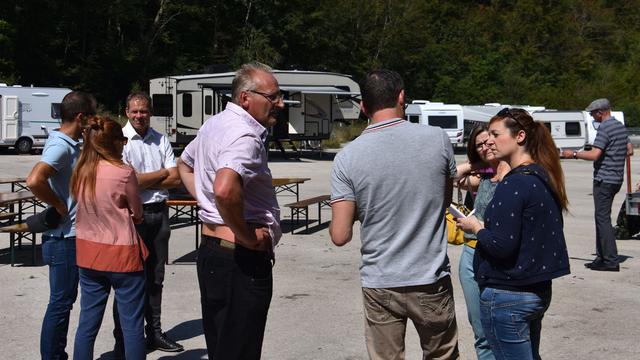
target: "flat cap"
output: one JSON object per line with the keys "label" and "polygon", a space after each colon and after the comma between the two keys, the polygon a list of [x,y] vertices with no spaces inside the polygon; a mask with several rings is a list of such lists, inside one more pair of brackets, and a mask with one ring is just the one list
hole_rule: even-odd
{"label": "flat cap", "polygon": [[609,100],[605,98],[601,98],[595,100],[591,102],[585,110],[585,111],[589,112],[597,110],[608,110],[611,108]]}

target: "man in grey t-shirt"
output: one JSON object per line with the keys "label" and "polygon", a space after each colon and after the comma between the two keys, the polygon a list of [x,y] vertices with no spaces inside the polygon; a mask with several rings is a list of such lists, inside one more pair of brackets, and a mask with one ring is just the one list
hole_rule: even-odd
{"label": "man in grey t-shirt", "polygon": [[440,128],[409,123],[403,119],[405,98],[403,81],[398,73],[388,70],[379,70],[368,73],[361,87],[363,99],[361,105],[362,111],[370,117],[371,123],[358,138],[343,149],[335,158],[331,183],[332,222],[330,228],[331,240],[339,247],[351,241],[353,224],[357,220],[361,221],[362,261],[360,269],[364,302],[366,343],[370,357],[376,359],[393,359],[404,352],[404,337],[407,319],[411,319],[417,329],[425,356],[431,359],[458,359],[457,329],[447,250],[446,229],[444,211],[451,200],[452,182],[456,169],[452,146],[446,133]]}
{"label": "man in grey t-shirt", "polygon": [[607,99],[602,98],[593,101],[586,109],[600,125],[592,149],[588,151],[579,151],[563,150],[563,158],[570,158],[594,161],[593,193],[595,212],[596,236],[596,259],[592,262],[585,264],[588,269],[599,271],[619,271],[619,267],[615,233],[611,223],[611,208],[615,195],[620,190],[623,180],[625,160],[627,155],[632,155],[633,149],[629,141],[625,126],[611,115],[611,106]]}

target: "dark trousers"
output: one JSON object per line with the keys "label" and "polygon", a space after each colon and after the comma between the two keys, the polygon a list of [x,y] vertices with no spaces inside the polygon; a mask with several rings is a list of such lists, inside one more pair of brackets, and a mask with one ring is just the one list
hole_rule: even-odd
{"label": "dark trousers", "polygon": [[618,263],[618,256],[615,232],[611,222],[611,209],[614,197],[621,187],[621,184],[611,184],[598,181],[593,181],[593,193],[595,213],[596,235],[596,250],[597,258],[602,260],[606,265],[614,265]]}
{"label": "dark trousers", "polygon": [[219,239],[203,235],[201,245],[198,251],[197,269],[201,298],[203,326],[209,358],[217,360],[229,360],[240,359],[245,360],[260,359],[265,326],[272,293],[272,266],[270,253],[250,250],[237,245],[235,249],[229,249],[219,245]]}
{"label": "dark trousers", "polygon": [[[149,256],[145,262],[145,274],[146,278],[145,291],[145,302],[144,315],[146,323],[145,329],[147,336],[158,335],[162,332],[161,327],[161,315],[162,291],[165,272],[165,264],[168,257],[168,244],[170,236],[168,209],[166,205],[164,203],[144,208],[144,219],[143,223],[136,225],[136,229],[149,251]],[[122,333],[119,321],[118,311],[116,301],[114,305],[113,313],[115,326],[114,331],[114,336],[118,339],[122,339]]]}

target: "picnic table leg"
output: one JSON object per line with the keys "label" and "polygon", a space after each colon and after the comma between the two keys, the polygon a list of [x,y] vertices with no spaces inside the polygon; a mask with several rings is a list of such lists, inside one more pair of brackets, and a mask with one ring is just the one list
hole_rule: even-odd
{"label": "picnic table leg", "polygon": [[35,233],[31,233],[32,249],[32,265],[36,266],[36,238]]}
{"label": "picnic table leg", "polygon": [[319,202],[318,205],[318,220],[320,226],[322,224],[321,217],[321,202]]}
{"label": "picnic table leg", "polygon": [[308,234],[309,224],[309,211],[308,207],[309,206],[305,207],[305,230]]}
{"label": "picnic table leg", "polygon": [[10,261],[11,267],[13,267],[15,262],[15,244],[14,246],[15,236],[16,234],[12,232],[11,234],[10,232]]}
{"label": "picnic table leg", "polygon": [[195,208],[196,215],[195,213],[196,232],[195,245],[196,250],[197,250],[199,245],[200,229],[200,223],[198,213],[199,208],[197,205]]}
{"label": "picnic table leg", "polygon": [[296,183],[296,202],[300,201],[299,200],[299,185],[300,184]]}
{"label": "picnic table leg", "polygon": [[[295,233],[294,232],[294,228],[295,228],[293,223],[294,209],[293,207],[290,208],[291,212],[291,234]],[[296,224],[297,226],[297,222],[296,220]]]}

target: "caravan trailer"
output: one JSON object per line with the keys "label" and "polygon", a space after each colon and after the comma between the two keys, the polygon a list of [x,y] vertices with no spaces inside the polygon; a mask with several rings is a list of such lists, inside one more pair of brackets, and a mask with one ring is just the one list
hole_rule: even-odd
{"label": "caravan trailer", "polygon": [[43,148],[50,131],[60,127],[60,105],[62,98],[72,90],[64,88],[8,86],[0,83],[0,147],[14,147],[18,153],[28,153],[34,148]]}
{"label": "caravan trailer", "polygon": [[405,117],[409,122],[441,127],[447,133],[451,142],[454,147],[463,147],[463,142],[464,119],[461,105],[454,104],[446,104],[439,102],[432,102],[424,100],[415,100],[405,108]]}
{"label": "caravan trailer", "polygon": [[[557,148],[578,149],[590,149],[594,141],[597,134],[597,128],[599,125],[587,111],[567,111],[545,110],[543,111],[538,111],[531,113],[534,120],[543,122],[550,131]],[[624,125],[624,116],[623,112],[617,111],[612,111],[611,114]]]}
{"label": "caravan trailer", "polygon": [[[360,95],[360,89],[357,83],[348,75],[327,72],[274,70],[273,74],[279,82],[280,89],[284,95],[285,109],[280,112],[277,124],[272,129],[270,135],[271,139],[305,140],[314,140],[329,139],[334,121],[350,121],[358,119],[360,112],[357,99]],[[189,143],[196,135],[199,128],[209,117],[222,111],[231,99],[231,85],[235,72],[174,76],[150,79],[150,93],[154,110],[150,125],[157,130],[164,133],[177,148]]]}

